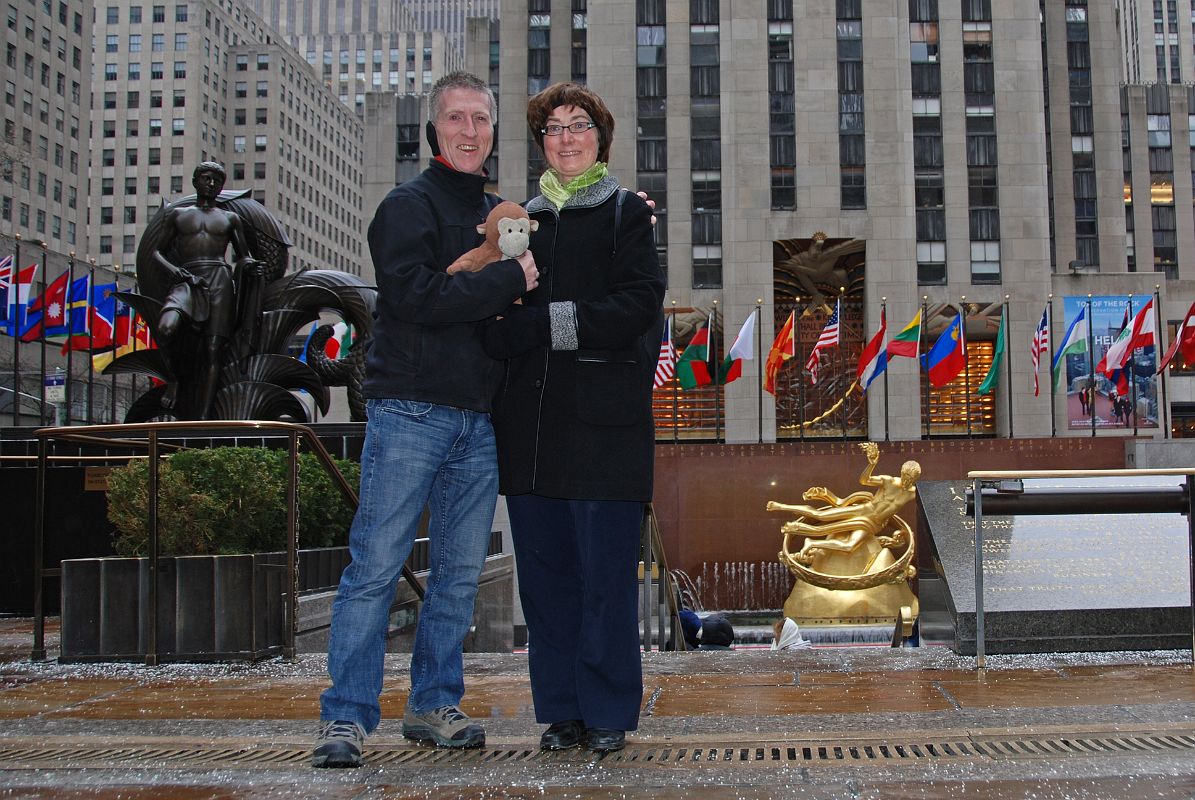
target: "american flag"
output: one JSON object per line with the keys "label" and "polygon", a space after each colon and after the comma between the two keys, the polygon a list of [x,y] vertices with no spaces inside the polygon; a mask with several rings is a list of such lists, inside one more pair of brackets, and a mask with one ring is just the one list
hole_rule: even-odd
{"label": "american flag", "polygon": [[1049,307],[1047,306],[1043,311],[1041,319],[1036,329],[1031,343],[1030,352],[1033,369],[1034,387],[1034,395],[1039,396],[1039,365],[1042,354],[1049,352]]}
{"label": "american flag", "polygon": [[820,351],[839,345],[840,327],[839,323],[840,315],[840,300],[839,300],[814,345],[805,367],[811,374],[811,383],[816,384],[818,376],[818,369],[820,362]]}
{"label": "american flag", "polygon": [[677,358],[677,353],[673,345],[671,335],[672,319],[670,315],[667,320],[660,347],[659,356],[654,379],[654,388],[660,388],[674,377]]}

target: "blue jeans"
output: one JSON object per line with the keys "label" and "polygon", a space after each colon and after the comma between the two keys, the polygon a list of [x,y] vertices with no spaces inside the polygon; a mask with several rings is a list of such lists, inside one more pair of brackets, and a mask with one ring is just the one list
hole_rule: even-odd
{"label": "blue jeans", "polygon": [[424,507],[429,509],[430,573],[417,627],[410,668],[411,690],[407,706],[418,712],[459,703],[464,693],[462,643],[472,623],[474,601],[490,538],[497,495],[497,465],[493,431],[488,414],[428,403],[393,399],[367,401],[368,420],[361,464],[360,504],[350,532],[351,562],[342,576],[333,608],[327,668],[333,685],[321,694],[321,719],[357,722],[369,733],[380,723],[380,698],[389,611],[404,564],[411,552]]}

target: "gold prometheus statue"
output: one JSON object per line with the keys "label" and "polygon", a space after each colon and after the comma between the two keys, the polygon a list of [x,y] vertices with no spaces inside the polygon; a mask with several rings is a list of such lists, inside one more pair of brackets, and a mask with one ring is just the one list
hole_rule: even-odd
{"label": "gold prometheus statue", "polygon": [[[898,476],[872,474],[879,461],[879,446],[871,441],[859,444],[868,461],[860,476],[860,485],[875,488],[874,492],[862,491],[839,497],[825,487],[811,487],[801,495],[805,501],[822,501],[826,506],[767,502],[767,510],[793,513],[797,518],[782,525],[783,543],[779,558],[797,580],[784,608],[785,616],[799,622],[858,624],[900,619],[908,632],[919,611],[918,602],[907,582],[916,574],[913,530],[896,512],[916,496],[916,483],[922,471],[917,461],[905,461]],[[796,539],[804,539],[795,553],[789,545]]]}

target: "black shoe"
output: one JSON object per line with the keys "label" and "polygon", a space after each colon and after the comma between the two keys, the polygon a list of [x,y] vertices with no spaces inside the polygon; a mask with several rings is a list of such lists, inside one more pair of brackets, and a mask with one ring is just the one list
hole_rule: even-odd
{"label": "black shoe", "polygon": [[317,738],[317,747],[313,750],[312,766],[316,768],[353,768],[362,766],[361,751],[366,735],[364,730],[359,724],[345,721],[321,721]]}
{"label": "black shoe", "polygon": [[590,728],[587,733],[586,742],[586,747],[590,750],[603,753],[621,750],[625,745],[625,731],[601,728]]}
{"label": "black shoe", "polygon": [[580,720],[567,720],[551,724],[541,736],[540,749],[547,750],[563,750],[578,746],[586,734],[586,728],[584,722]]}

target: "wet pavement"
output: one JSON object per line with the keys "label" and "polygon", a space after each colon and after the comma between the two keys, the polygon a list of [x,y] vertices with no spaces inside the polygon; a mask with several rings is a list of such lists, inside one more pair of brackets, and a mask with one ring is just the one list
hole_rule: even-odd
{"label": "wet pavement", "polygon": [[540,753],[524,654],[467,654],[465,711],[486,725],[488,746],[477,751],[446,751],[406,742],[399,729],[408,684],[406,656],[387,656],[382,725],[367,743],[366,766],[356,770],[312,770],[307,764],[319,693],[327,683],[321,654],[250,664],[168,665],[151,668],[133,664],[73,665],[29,662],[30,621],[0,619],[0,798],[128,798],[354,798],[662,798],[858,798],[866,800],[921,798],[1195,798],[1195,677],[1187,651],[989,657],[984,672],[946,648],[827,648],[781,653],[758,650],[645,654],[644,712],[624,751],[600,757],[582,750]]}

